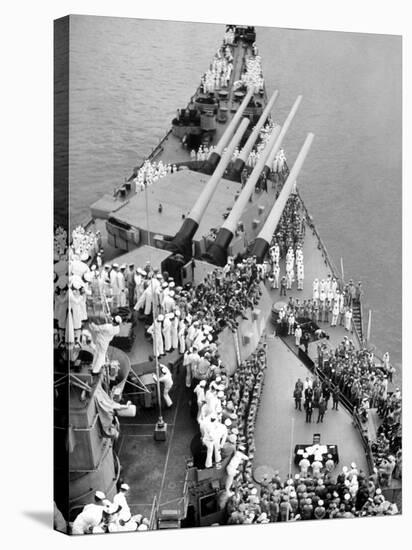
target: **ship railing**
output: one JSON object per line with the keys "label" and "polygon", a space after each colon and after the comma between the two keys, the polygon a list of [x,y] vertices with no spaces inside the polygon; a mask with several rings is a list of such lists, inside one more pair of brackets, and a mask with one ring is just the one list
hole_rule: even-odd
{"label": "ship railing", "polygon": [[313,222],[313,217],[309,213],[305,204],[297,188],[296,193],[298,196],[303,208],[305,213],[305,217],[308,224],[311,229],[316,236],[318,241],[318,245],[322,252],[325,262],[329,267],[331,271],[333,276],[337,279],[342,278],[332,259],[329,255],[327,251],[326,247]]}
{"label": "ship railing", "polygon": [[[298,190],[295,190],[298,196],[304,210],[306,220],[311,230],[312,230],[318,241],[318,247],[321,249],[323,258],[324,258],[325,262],[329,267],[334,278],[343,280],[342,275],[338,270],[333,260],[329,255],[327,251],[326,247],[320,235],[319,234],[313,221],[313,217],[309,213],[306,206],[303,201],[301,196]],[[355,334],[357,340],[361,346],[364,346],[364,340],[357,330],[356,325],[352,321],[352,328]],[[361,326],[363,327],[362,303],[360,300],[360,306]]]}
{"label": "ship railing", "polygon": [[151,510],[149,521],[149,530],[155,530],[157,529],[158,509],[158,504],[157,495],[154,495]]}

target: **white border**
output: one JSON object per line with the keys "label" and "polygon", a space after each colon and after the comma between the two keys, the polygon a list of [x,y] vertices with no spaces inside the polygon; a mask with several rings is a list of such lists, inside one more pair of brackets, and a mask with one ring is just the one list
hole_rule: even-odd
{"label": "white border", "polygon": [[[302,524],[192,530],[143,534],[145,540],[136,540],[136,535],[106,536],[71,539],[52,532],[45,523],[52,498],[52,445],[51,436],[52,412],[51,339],[50,335],[51,303],[50,284],[52,208],[52,19],[72,13],[226,23],[230,22],[282,27],[402,34],[404,38],[404,115],[408,115],[405,104],[410,76],[406,72],[410,52],[407,1],[345,0],[339,3],[325,0],[289,0],[253,3],[230,0],[184,1],[160,1],[144,4],[132,0],[66,1],[44,0],[38,3],[26,1],[11,1],[2,7],[1,27],[2,77],[0,86],[2,98],[2,176],[1,227],[3,264],[2,273],[2,388],[0,401],[3,407],[1,437],[1,494],[5,508],[2,525],[2,539],[10,541],[5,547],[58,547],[108,548],[120,543],[174,547],[178,545],[204,547],[234,545],[241,548],[262,543],[278,548],[284,543],[289,548],[303,548],[313,544],[334,548],[353,548],[366,543],[368,548],[407,547],[406,528],[409,517],[408,475],[405,480],[404,516],[398,518],[370,519],[345,522],[310,522]],[[405,169],[410,160],[404,159],[404,246],[409,227],[406,217],[410,201]],[[404,303],[410,304],[410,298],[404,277]],[[404,344],[403,364],[407,366],[409,355]],[[404,395],[408,394],[408,378],[405,367]],[[404,255],[404,272],[408,273],[409,259]],[[406,447],[411,432],[405,429],[404,441]],[[410,127],[405,117],[404,140]],[[408,334],[409,325],[404,318],[404,335]],[[405,414],[405,423],[410,424],[409,414]],[[38,519],[33,519],[32,513],[38,513]]]}

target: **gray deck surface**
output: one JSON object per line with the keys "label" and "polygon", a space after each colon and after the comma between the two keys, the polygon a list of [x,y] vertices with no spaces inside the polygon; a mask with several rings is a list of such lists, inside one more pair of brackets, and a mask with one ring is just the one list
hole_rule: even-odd
{"label": "gray deck surface", "polygon": [[296,444],[312,444],[313,433],[321,433],[321,444],[337,444],[340,460],[339,468],[354,461],[362,470],[367,471],[367,464],[359,433],[353,425],[351,415],[340,406],[338,411],[332,411],[330,405],[326,412],[323,423],[316,423],[317,417],[317,410],[313,412],[311,424],[305,422],[305,411],[296,411],[294,407],[294,400],[292,396],[295,382],[299,376],[303,381],[310,372],[297,357],[279,337],[268,338],[268,367],[266,371],[262,398],[258,413],[255,433],[256,441],[256,450],[254,464],[254,468],[264,465],[279,471],[282,478],[289,472],[295,473],[299,470],[293,463],[293,453],[291,465],[291,454]]}

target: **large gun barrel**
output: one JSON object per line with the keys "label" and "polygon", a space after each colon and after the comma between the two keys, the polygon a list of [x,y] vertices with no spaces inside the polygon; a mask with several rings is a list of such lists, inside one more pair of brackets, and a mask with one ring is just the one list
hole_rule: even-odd
{"label": "large gun barrel", "polygon": [[230,179],[235,180],[239,180],[240,175],[244,167],[262,128],[271,111],[272,108],[278,96],[278,90],[276,90],[271,97],[259,119],[249,137],[245,145],[242,149],[237,159],[235,160],[234,165],[230,173]]}
{"label": "large gun barrel", "polygon": [[233,135],[240,120],[253,95],[253,88],[249,88],[247,93],[219,141],[214,150],[210,155],[205,164],[204,171],[208,174],[212,174],[216,167],[223,153],[223,151],[230,139]]}
{"label": "large gun barrel", "polygon": [[313,132],[308,134],[285,183],[265,223],[255,241],[250,256],[256,256],[258,264],[262,262],[270,246],[271,241],[282,214],[285,206],[288,199],[311,146],[314,136]]}
{"label": "large gun barrel", "polygon": [[225,265],[227,258],[227,249],[233,237],[239,220],[254,190],[267,158],[270,154],[280,132],[280,126],[273,129],[270,139],[265,148],[261,154],[253,170],[244,187],[238,197],[229,215],[222,225],[218,233],[214,242],[210,244],[204,257],[205,260],[221,266]]}
{"label": "large gun barrel", "polygon": [[185,257],[191,255],[189,253],[192,240],[198,228],[205,211],[231,159],[235,148],[241,139],[249,124],[249,119],[244,118],[240,124],[227,149],[223,155],[213,174],[209,179],[191,210],[188,216],[184,221],[181,228],[167,247],[172,251],[182,253]]}
{"label": "large gun barrel", "polygon": [[276,143],[266,161],[264,169],[264,176],[267,177],[272,168],[273,161],[277,153],[281,146],[284,137],[288,129],[294,118],[302,100],[303,95],[299,95],[295,101],[288,115],[283,124]]}

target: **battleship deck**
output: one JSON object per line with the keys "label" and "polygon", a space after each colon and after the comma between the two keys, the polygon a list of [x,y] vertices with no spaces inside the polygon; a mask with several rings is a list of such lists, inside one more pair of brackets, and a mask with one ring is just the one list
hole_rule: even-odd
{"label": "battleship deck", "polygon": [[[217,121],[215,130],[209,136],[210,139],[209,146],[217,144],[236,113],[239,106],[239,102],[235,96],[235,90],[232,85],[237,81],[241,80],[241,76],[244,69],[245,59],[253,53],[250,44],[243,42],[233,46],[233,68],[227,88],[222,88],[227,94],[226,98],[220,97],[220,108],[226,108],[226,120],[222,122]],[[153,162],[159,162],[160,160],[165,164],[183,164],[191,161],[191,148],[183,146],[181,138],[173,132],[172,127],[164,136],[157,145],[146,158]],[[132,191],[128,192],[126,201],[122,197],[106,194],[94,203],[91,208],[93,218],[107,219],[111,212],[115,212],[130,198],[135,195],[134,188]],[[255,94],[254,99],[263,106],[266,102],[266,92]],[[203,95],[200,86],[191,99],[195,101],[198,97]],[[218,93],[221,88],[217,88]],[[129,182],[133,177],[132,175]]]}
{"label": "battleship deck", "polygon": [[[262,397],[257,418],[254,467],[267,466],[280,472],[282,476],[287,474],[291,467],[291,454],[296,444],[311,444],[314,433],[321,433],[321,444],[337,444],[341,466],[355,461],[359,467],[367,471],[367,463],[360,435],[353,424],[351,416],[341,405],[338,411],[327,410],[323,424],[316,424],[316,410],[310,424],[305,423],[304,412],[295,411],[292,393],[297,377],[304,378],[311,373],[293,351],[293,342],[285,342],[281,338],[272,336],[274,329],[269,315],[266,325],[268,360]],[[122,419],[119,459],[123,467],[123,475],[133,489],[130,498],[132,510],[137,513],[148,513],[155,496],[160,507],[168,506],[173,507],[181,501],[185,475],[186,460],[190,455],[190,442],[198,430],[197,424],[190,415],[189,409],[190,393],[185,387],[183,370],[181,366],[174,379],[174,386],[171,393],[174,404],[172,409],[164,411],[164,417],[168,425],[167,442],[156,442],[153,438],[153,432],[157,417],[156,410],[139,410],[135,419]],[[292,296],[304,299],[310,298],[313,278],[326,278],[331,271],[329,264],[319,248],[317,234],[307,227],[303,250],[305,263],[305,282],[303,291],[293,289],[287,292],[286,302]],[[150,343],[143,338],[143,326],[140,322],[136,329],[138,333],[135,345],[129,354],[132,364],[146,360],[151,350]],[[325,327],[330,335],[329,343],[333,347],[339,343],[347,332],[341,327]],[[265,285],[273,303],[279,300],[279,290],[272,290]],[[162,360],[166,363],[177,360],[177,351],[166,355]],[[309,355],[314,361],[317,356],[316,343],[310,343]],[[297,471],[292,459],[292,472]],[[284,261],[281,266],[284,271]]]}

